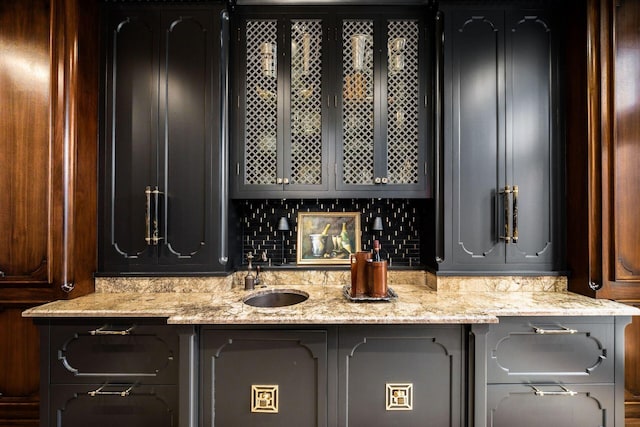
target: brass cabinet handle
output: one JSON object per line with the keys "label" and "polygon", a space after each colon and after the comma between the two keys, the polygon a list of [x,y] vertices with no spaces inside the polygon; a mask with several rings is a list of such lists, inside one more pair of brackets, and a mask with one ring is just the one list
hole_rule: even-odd
{"label": "brass cabinet handle", "polygon": [[151,236],[152,232],[151,227],[151,187],[146,185],[145,192],[145,240],[148,246],[151,244]]}
{"label": "brass cabinet handle", "polygon": [[101,386],[97,389],[92,391],[87,392],[88,395],[92,397],[99,396],[112,395],[125,397],[129,395],[134,386],[134,385],[129,386],[127,389],[120,391],[103,391],[103,389],[108,385],[106,384]]}
{"label": "brass cabinet handle", "polygon": [[558,386],[563,390],[561,391],[544,391],[537,388],[533,386],[531,386],[534,391],[535,396],[575,396],[579,393],[574,391],[573,391],[563,386]]}
{"label": "brass cabinet handle", "polygon": [[512,192],[511,186],[507,185],[499,193],[503,195],[504,211],[504,235],[500,236],[500,239],[505,241],[507,244],[511,242],[510,218],[511,214],[510,199],[510,195]]}
{"label": "brass cabinet handle", "polygon": [[130,335],[131,333],[137,326],[133,325],[126,329],[122,330],[117,330],[109,329],[109,325],[105,325],[101,327],[91,331],[88,333],[93,336],[115,335],[122,336]]}
{"label": "brass cabinet handle", "polygon": [[513,229],[512,238],[513,243],[517,243],[518,239],[518,202],[519,186],[514,184],[512,191],[513,196],[512,207],[512,225]]}
{"label": "brass cabinet handle", "polygon": [[533,326],[535,334],[543,335],[569,335],[577,333],[579,331],[576,329],[574,329],[563,327],[561,325],[560,329],[546,329]]}

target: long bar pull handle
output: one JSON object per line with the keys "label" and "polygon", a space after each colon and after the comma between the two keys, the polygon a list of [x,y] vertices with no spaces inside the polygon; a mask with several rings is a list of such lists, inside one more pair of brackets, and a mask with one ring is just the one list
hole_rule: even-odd
{"label": "long bar pull handle", "polygon": [[103,396],[107,395],[114,396],[118,396],[125,397],[129,395],[134,386],[134,385],[129,386],[127,389],[120,391],[103,391],[106,386],[107,385],[103,385],[98,388],[98,389],[91,391],[87,392],[88,395],[92,397],[99,396]]}
{"label": "long bar pull handle", "polygon": [[579,331],[576,329],[574,329],[563,327],[561,325],[560,329],[546,329],[533,326],[535,334],[544,335],[568,335],[575,334]]}
{"label": "long bar pull handle", "polygon": [[160,197],[163,193],[159,191],[157,185],[152,191],[152,203],[153,207],[152,226],[151,245],[157,245],[162,238],[160,235],[160,219],[159,221],[160,213]]}
{"label": "long bar pull handle", "polygon": [[499,192],[503,195],[504,213],[504,235],[499,238],[507,243],[507,244],[511,242],[511,237],[510,222],[509,220],[511,215],[510,204],[510,195],[512,191],[511,186],[507,185]]}
{"label": "long bar pull handle", "polygon": [[123,330],[119,330],[109,329],[108,325],[105,325],[97,329],[88,332],[90,335],[95,336],[114,335],[123,336],[130,335],[133,330],[137,326],[133,325],[128,328]]}
{"label": "long bar pull handle", "polygon": [[[229,189],[229,175],[228,171],[229,155],[229,101],[230,93],[229,88],[230,84],[229,69],[229,40],[230,36],[229,21],[229,14],[227,10],[223,10],[221,14],[220,47],[221,56],[220,77],[220,121],[221,119],[219,146],[220,153],[219,162],[219,186],[220,194],[219,217],[220,224],[219,249],[218,263],[225,266],[229,261],[228,245]],[[236,175],[240,175],[239,163],[237,163]]]}
{"label": "long bar pull handle", "polygon": [[563,386],[558,386],[563,390],[561,391],[544,391],[537,388],[533,386],[531,386],[534,391],[535,396],[574,396],[578,395],[578,392],[574,391],[571,390]]}
{"label": "long bar pull handle", "polygon": [[152,232],[151,225],[152,220],[151,219],[151,187],[146,185],[145,192],[145,240],[147,245],[151,245],[151,236]]}
{"label": "long bar pull handle", "polygon": [[512,228],[513,226],[512,239],[513,243],[518,243],[518,204],[519,186],[514,184],[512,191],[513,196],[512,207]]}

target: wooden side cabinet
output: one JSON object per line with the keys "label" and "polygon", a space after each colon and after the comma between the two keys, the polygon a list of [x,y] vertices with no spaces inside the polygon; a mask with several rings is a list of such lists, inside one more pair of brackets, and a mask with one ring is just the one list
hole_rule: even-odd
{"label": "wooden side cabinet", "polygon": [[96,260],[96,146],[99,60],[97,56],[99,32],[98,1],[58,0],[6,0],[0,4],[0,153],[0,331],[0,425],[38,426],[39,388],[39,372],[34,363],[39,354],[38,332],[31,320],[20,318],[24,309],[56,299],[75,297],[92,291]]}
{"label": "wooden side cabinet", "polygon": [[[634,1],[588,0],[579,12],[582,25],[578,26],[571,49],[573,58],[568,64],[572,79],[567,89],[575,101],[567,134],[568,152],[576,154],[568,157],[568,176],[571,180],[568,213],[568,266],[572,272],[569,278],[569,289],[592,297],[613,299],[640,307],[640,217],[637,212],[637,201],[640,194],[640,172],[637,166],[640,160],[640,87],[637,83],[640,72],[640,65],[636,59],[640,43],[637,24],[640,20],[640,3]],[[638,343],[640,335],[640,319],[635,317],[627,329],[626,365],[625,370],[627,425],[640,425],[640,355]]]}

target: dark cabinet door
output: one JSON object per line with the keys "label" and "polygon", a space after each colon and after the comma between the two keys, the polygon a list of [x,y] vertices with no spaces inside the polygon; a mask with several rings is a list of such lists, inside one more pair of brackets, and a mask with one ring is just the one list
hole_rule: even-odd
{"label": "dark cabinet door", "polygon": [[341,54],[335,57],[337,74],[332,85],[332,91],[338,100],[334,125],[336,134],[336,189],[339,194],[391,195],[391,197],[429,197],[427,178],[431,171],[427,166],[428,135],[431,123],[427,121],[428,113],[426,91],[431,74],[429,70],[431,54],[426,50],[425,33],[428,29],[419,9],[411,12],[385,10],[374,15],[370,12],[337,17],[337,38],[336,51]]}
{"label": "dark cabinet door", "polygon": [[247,10],[247,14],[242,13],[237,30],[238,34],[236,72],[245,77],[235,79],[238,98],[236,105],[235,129],[237,137],[234,155],[234,195],[238,197],[293,196],[328,191],[330,176],[328,172],[330,155],[329,104],[325,101],[331,48],[328,44],[329,25],[325,14],[288,14]]}
{"label": "dark cabinet door", "polygon": [[561,154],[557,116],[558,79],[555,29],[548,13],[541,10],[482,9],[475,10],[444,7],[446,27],[444,63],[445,77],[445,178],[444,217],[445,247],[440,270],[479,271],[552,271],[557,269],[560,247],[558,234],[561,209],[558,196],[562,187]]}
{"label": "dark cabinet door", "polygon": [[201,362],[203,426],[327,426],[327,331],[258,331],[204,330],[201,336],[202,355]]}
{"label": "dark cabinet door", "polygon": [[339,329],[339,390],[338,394],[339,426],[391,425],[398,426],[464,426],[461,397],[463,380],[463,337],[462,328],[458,326],[452,327],[368,327],[344,326]]}
{"label": "dark cabinet door", "polygon": [[101,268],[105,271],[215,271],[225,268],[217,261],[220,256],[219,234],[222,227],[220,215],[222,184],[215,173],[221,166],[220,150],[219,57],[220,13],[221,7],[160,8],[113,6],[108,14],[107,71],[105,85],[105,116],[102,189],[103,193]]}

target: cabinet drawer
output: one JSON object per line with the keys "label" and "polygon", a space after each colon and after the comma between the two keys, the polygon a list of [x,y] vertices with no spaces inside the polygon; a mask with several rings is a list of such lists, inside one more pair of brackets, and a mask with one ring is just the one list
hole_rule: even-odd
{"label": "cabinet drawer", "polygon": [[614,361],[607,357],[609,352],[613,355],[614,333],[613,318],[572,318],[530,317],[528,318],[501,318],[500,323],[492,326],[487,336],[487,369],[488,383],[552,382],[577,383],[595,382],[608,383],[614,381]]}
{"label": "cabinet drawer", "polygon": [[114,324],[83,324],[51,326],[50,356],[51,364],[51,383],[93,383],[106,381],[131,382],[142,382],[146,384],[173,384],[177,383],[179,337],[175,327],[164,325],[146,325],[133,322]]}
{"label": "cabinet drawer", "polygon": [[101,384],[59,385],[51,387],[50,426],[83,427],[88,425],[95,427],[131,426],[142,427],[172,427],[178,425],[178,395],[177,386],[143,386],[124,383],[105,385]]}
{"label": "cabinet drawer", "polygon": [[551,426],[574,427],[599,427],[614,426],[614,385],[586,384],[561,387],[557,385],[492,385],[488,387],[487,402],[487,427],[528,427]]}

